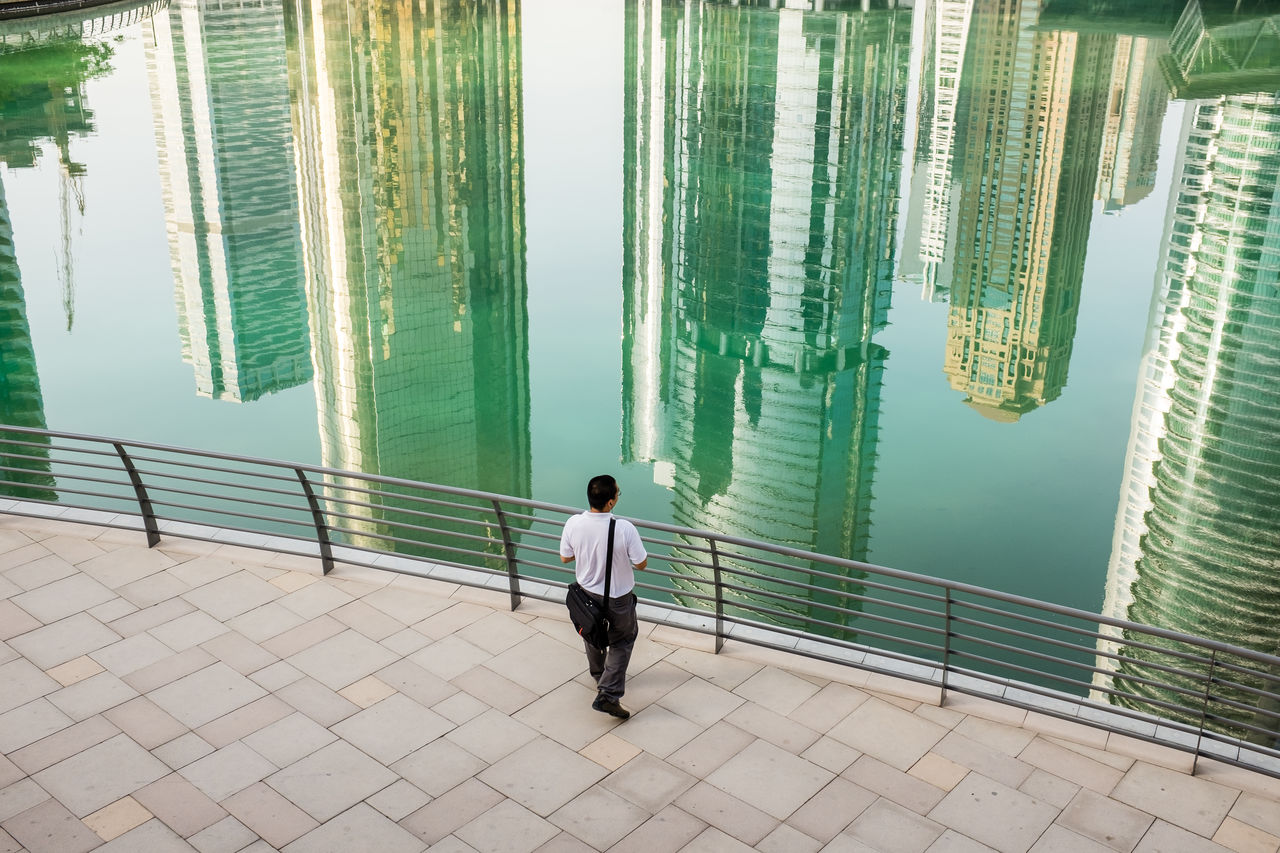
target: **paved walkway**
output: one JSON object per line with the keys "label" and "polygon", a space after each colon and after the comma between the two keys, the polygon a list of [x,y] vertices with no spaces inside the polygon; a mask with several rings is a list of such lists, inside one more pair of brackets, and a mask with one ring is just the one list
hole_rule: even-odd
{"label": "paved walkway", "polygon": [[1280,846],[1280,781],[1205,760],[1192,778],[1186,755],[963,696],[937,708],[914,685],[732,644],[713,656],[704,637],[644,625],[625,702],[636,714],[624,723],[594,711],[583,654],[559,607],[533,602],[509,613],[504,595],[344,566],[322,579],[316,561],[171,538],[147,550],[140,534],[0,515],[0,851],[370,851],[687,851],[1071,851],[1276,851]]}

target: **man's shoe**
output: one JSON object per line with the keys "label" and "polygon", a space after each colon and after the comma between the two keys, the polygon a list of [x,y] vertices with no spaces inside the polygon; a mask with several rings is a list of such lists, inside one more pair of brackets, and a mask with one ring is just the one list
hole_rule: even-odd
{"label": "man's shoe", "polygon": [[625,709],[615,700],[608,699],[602,696],[597,696],[592,705],[592,709],[603,712],[624,720],[630,718],[630,712]]}

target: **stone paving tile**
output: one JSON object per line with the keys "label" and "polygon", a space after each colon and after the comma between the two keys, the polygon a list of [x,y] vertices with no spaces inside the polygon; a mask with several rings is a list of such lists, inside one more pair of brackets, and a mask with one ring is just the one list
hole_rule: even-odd
{"label": "stone paving tile", "polygon": [[101,853],[189,853],[193,848],[159,820],[152,819],[97,849]]}
{"label": "stone paving tile", "polygon": [[805,679],[770,666],[764,668],[749,678],[733,690],[735,694],[758,704],[784,716],[795,710],[819,691],[820,687]]}
{"label": "stone paving tile", "polygon": [[459,630],[455,635],[492,655],[497,655],[513,647],[534,634],[535,630],[507,613],[493,612]]}
{"label": "stone paving tile", "polygon": [[443,839],[505,800],[503,795],[476,779],[468,779],[400,821],[401,825],[432,847]]}
{"label": "stone paving tile", "polygon": [[0,823],[41,803],[50,800],[50,794],[30,778],[23,778],[0,789]]}
{"label": "stone paving tile", "polygon": [[1232,850],[1247,853],[1273,853],[1280,849],[1280,838],[1250,825],[1234,819],[1228,816],[1213,837],[1212,841]]}
{"label": "stone paving tile", "polygon": [[699,778],[704,778],[746,747],[754,740],[756,736],[729,723],[721,721],[711,726],[680,748],[668,755],[666,760],[671,764]]}
{"label": "stone paving tile", "polygon": [[332,731],[382,763],[389,765],[438,737],[455,728],[453,723],[401,694],[396,694],[372,706],[359,712],[332,726]]}
{"label": "stone paving tile", "polygon": [[743,843],[750,845],[756,844],[774,830],[780,824],[776,819],[706,782],[698,782],[674,801],[676,806],[712,826],[717,828]]}
{"label": "stone paving tile", "polygon": [[135,828],[154,816],[133,797],[125,797],[84,818],[82,822],[102,839],[109,841]]}
{"label": "stone paving tile", "polygon": [[72,563],[50,552],[42,545],[33,545],[13,554],[13,558],[20,561],[15,566],[4,570],[5,579],[27,591],[37,589],[52,582],[78,574],[78,570]]}
{"label": "stone paving tile", "polygon": [[1222,853],[1226,849],[1211,841],[1162,820],[1156,820],[1152,827],[1134,849],[1132,853],[1207,853]]}
{"label": "stone paving tile", "polygon": [[235,853],[246,848],[250,844],[254,842],[258,836],[233,817],[229,816],[187,839],[193,847],[202,853]]}
{"label": "stone paving tile", "polygon": [[277,662],[278,658],[237,632],[229,630],[216,637],[200,644],[203,649],[242,674],[248,675]]}
{"label": "stone paving tile", "polygon": [[196,729],[196,733],[216,748],[220,748],[234,741],[248,736],[269,725],[294,713],[292,706],[273,695],[266,695],[259,699],[234,710]]}
{"label": "stone paving tile", "polygon": [[138,696],[137,692],[110,672],[103,672],[48,695],[47,700],[72,719],[79,721],[117,706]]}
{"label": "stone paving tile", "polygon": [[289,663],[331,689],[336,691],[349,685],[396,661],[397,656],[356,631],[346,629],[341,633],[323,640],[318,643],[287,658]]}
{"label": "stone paving tile", "polygon": [[296,712],[255,731],[243,738],[243,743],[279,767],[286,767],[336,740],[336,735],[304,714]]}
{"label": "stone paving tile", "polygon": [[479,666],[472,669],[450,680],[450,683],[503,713],[514,714],[527,705],[539,698],[538,694],[509,680],[484,666]]}
{"label": "stone paving tile", "polygon": [[3,829],[31,853],[81,853],[98,847],[103,839],[56,800],[49,799],[8,819],[3,822]]}
{"label": "stone paving tile", "polygon": [[404,779],[401,779],[368,798],[365,802],[393,821],[398,821],[412,813],[430,801],[431,797],[423,791]]}
{"label": "stone paving tile", "polygon": [[705,778],[707,782],[782,821],[825,786],[834,778],[834,774],[762,740],[758,739]]}
{"label": "stone paving tile", "polygon": [[[273,847],[280,848],[318,827],[319,823],[264,783],[259,782],[222,801],[222,806],[242,823]],[[353,843],[344,848],[352,850],[365,845],[359,843]]]}
{"label": "stone paving tile", "polygon": [[927,850],[943,833],[946,827],[887,800],[880,799],[864,810],[832,844],[835,849],[859,849],[838,845],[839,840],[846,835],[869,846],[874,850],[891,850],[895,853],[916,853]]}
{"label": "stone paving tile", "polygon": [[545,695],[586,669],[586,661],[584,652],[570,649],[563,644],[541,634],[535,634],[520,644],[485,662],[486,667],[540,696]]}
{"label": "stone paving tile", "polygon": [[122,678],[141,669],[173,656],[173,650],[148,633],[142,632],[133,635],[94,651],[89,657],[107,670]]}
{"label": "stone paving tile", "polygon": [[174,598],[188,591],[190,587],[169,572],[159,572],[142,579],[126,584],[114,590],[122,600],[126,601],[136,608],[146,608]]}
{"label": "stone paving tile", "polygon": [[1035,738],[1019,755],[1019,760],[1042,769],[1062,778],[1105,795],[1110,793],[1123,777],[1123,772],[1113,767],[1092,760],[1085,756],[1042,738]]}
{"label": "stone paving tile", "polygon": [[423,705],[429,707],[458,693],[458,688],[449,682],[427,671],[408,660],[398,660],[390,665],[379,670],[376,675],[379,680]]}
{"label": "stone paving tile", "polygon": [[597,693],[575,682],[568,682],[516,712],[512,717],[577,752],[612,729],[616,723],[615,718],[590,709]]}
{"label": "stone paving tile", "polygon": [[[319,821],[326,821],[397,780],[395,774],[346,742],[340,739],[266,778],[267,784]],[[316,784],[319,779],[325,780],[325,784]]]}
{"label": "stone paving tile", "polygon": [[445,738],[441,738],[426,745],[392,765],[392,769],[427,794],[438,797],[446,793],[488,767],[488,763],[460,746]]}
{"label": "stone paving tile", "polygon": [[876,794],[843,778],[836,778],[786,818],[787,824],[807,837],[825,844],[842,831],[877,799]]}
{"label": "stone paving tile", "polygon": [[215,802],[219,802],[276,772],[278,767],[240,742],[234,742],[183,767],[178,773]]}
{"label": "stone paving tile", "polygon": [[177,653],[199,645],[230,630],[221,622],[202,611],[194,611],[148,630],[151,634]]}
{"label": "stone paving tile", "polygon": [[657,814],[699,781],[699,777],[691,775],[648,753],[641,753],[601,781],[603,787],[618,794],[652,814]]}
{"label": "stone paving tile", "polygon": [[123,637],[130,637],[173,620],[194,611],[194,607],[186,601],[179,599],[171,599],[139,610],[111,621],[110,627]]}
{"label": "stone paving tile", "polygon": [[973,770],[1013,788],[1017,788],[1035,770],[1032,765],[966,736],[956,731],[950,731],[934,746],[931,752],[960,766]]}
{"label": "stone paving tile", "polygon": [[713,725],[744,703],[745,699],[698,677],[693,677],[685,680],[656,702],[663,707],[705,728]]}
{"label": "stone paving tile", "polygon": [[446,735],[447,739],[491,764],[500,760],[538,737],[538,732],[518,720],[496,711],[488,711],[463,725],[455,728]]}
{"label": "stone paving tile", "polygon": [[708,827],[684,848],[685,853],[749,853],[753,848],[737,840],[733,837],[715,827]]}
{"label": "stone paving tile", "polygon": [[549,820],[596,850],[606,850],[652,816],[650,812],[601,787],[591,787],[549,816]]}
{"label": "stone paving tile", "polygon": [[1118,851],[1128,851],[1133,849],[1155,820],[1151,815],[1110,799],[1088,789],[1082,789],[1057,819],[1056,823],[1078,834]]}
{"label": "stone paving tile", "polygon": [[725,717],[725,721],[741,729],[795,754],[801,754],[819,739],[818,733],[785,716],[779,714],[753,702],[747,702]]}
{"label": "stone paving tile", "polygon": [[673,853],[683,848],[707,828],[707,823],[674,806],[667,806],[625,837],[611,848],[611,853]]}
{"label": "stone paving tile", "polygon": [[225,818],[227,813],[224,809],[179,774],[172,773],[134,792],[133,797],[152,814],[159,818],[183,837],[187,837],[197,833]]}
{"label": "stone paving tile", "polygon": [[181,597],[209,615],[223,622],[247,612],[280,597],[282,593],[280,589],[247,572],[239,571],[185,592]]}
{"label": "stone paving tile", "polygon": [[17,659],[0,666],[0,684],[4,684],[4,690],[0,692],[0,713],[6,712],[25,704],[30,701],[58,690],[61,685],[27,660]]}
{"label": "stone paving tile", "polygon": [[34,774],[32,779],[54,796],[74,814],[84,816],[168,774],[169,768],[122,733]]}
{"label": "stone paving tile", "polygon": [[80,563],[78,568],[105,585],[114,589],[176,565],[176,561],[157,550],[134,546],[125,546],[114,551],[108,552]]}
{"label": "stone paving tile", "polygon": [[[120,730],[102,717],[96,716],[64,728],[51,735],[9,754],[14,764],[28,774],[35,773],[119,734]],[[0,784],[6,784],[2,781],[8,774],[4,774],[0,779]]]}
{"label": "stone paving tile", "polygon": [[879,699],[873,698],[863,703],[841,722],[829,730],[828,735],[905,772],[947,734],[948,730]]}
{"label": "stone paving tile", "polygon": [[359,711],[359,707],[335,692],[309,677],[302,677],[275,691],[275,695],[323,726],[329,726]]}
{"label": "stone paving tile", "polygon": [[[258,607],[226,622],[228,627],[242,634],[252,641],[259,643],[275,638],[305,624],[306,620],[275,602]],[[342,623],[336,623],[334,633],[343,629]],[[279,655],[275,649],[266,649],[272,653]]]}
{"label": "stone paving tile", "polygon": [[[338,589],[332,584],[314,583],[283,596],[279,600],[279,604],[306,620],[312,620],[350,603],[354,600],[352,596]],[[281,591],[275,588],[277,594]]]}
{"label": "stone paving tile", "polygon": [[1027,850],[1060,813],[1057,807],[1044,803],[975,772],[970,774],[928,814],[929,818],[1005,853]]}
{"label": "stone paving tile", "polygon": [[72,725],[74,721],[45,699],[40,698],[0,715],[0,751],[10,753],[44,738]]}
{"label": "stone paving tile", "polygon": [[757,845],[755,849],[763,853],[813,853],[823,847],[822,843],[783,823]]}
{"label": "stone paving tile", "polygon": [[10,639],[6,641],[35,666],[46,670],[118,641],[120,637],[117,633],[86,613],[81,612]]}
{"label": "stone paving tile", "polygon": [[870,756],[863,756],[856,761],[842,774],[845,778],[894,802],[920,815],[926,815],[947,795],[946,791],[902,771]]}
{"label": "stone paving tile", "polygon": [[126,683],[141,693],[149,693],[162,686],[169,684],[194,673],[216,662],[216,658],[197,646],[175,655],[159,660],[123,677]]}
{"label": "stone paving tile", "polygon": [[214,747],[206,742],[195,733],[189,732],[152,749],[152,753],[163,761],[172,769],[177,770],[214,751]]}
{"label": "stone paving tile", "polygon": [[602,779],[606,774],[603,768],[547,738],[539,737],[482,771],[476,778],[544,818]]}
{"label": "stone paving tile", "polygon": [[44,624],[48,624],[76,613],[111,600],[116,597],[112,591],[86,575],[76,572],[68,577],[46,584],[28,592],[13,597],[10,601]]}
{"label": "stone paving tile", "polygon": [[1139,762],[1130,769],[1110,793],[1112,798],[1207,838],[1212,836],[1236,800],[1239,793],[1215,783],[1184,775],[1175,771]]}
{"label": "stone paving tile", "polygon": [[10,600],[0,600],[0,639],[5,640],[22,634],[41,626],[41,622],[19,607]]}
{"label": "stone paving tile", "polygon": [[491,808],[482,815],[456,830],[456,836],[481,853],[529,853],[560,832],[555,826],[514,801],[508,799]]}
{"label": "stone paving tile", "polygon": [[204,668],[150,691],[148,695],[153,702],[188,727],[194,729],[266,695],[266,691],[221,662],[214,662]]}
{"label": "stone paving tile", "polygon": [[327,853],[360,849],[390,853],[418,853],[427,847],[422,841],[366,804],[360,803],[283,848],[284,853]]}
{"label": "stone paving tile", "polygon": [[696,724],[660,706],[655,705],[645,709],[621,725],[616,726],[613,734],[658,757],[665,758],[692,740],[702,731]]}

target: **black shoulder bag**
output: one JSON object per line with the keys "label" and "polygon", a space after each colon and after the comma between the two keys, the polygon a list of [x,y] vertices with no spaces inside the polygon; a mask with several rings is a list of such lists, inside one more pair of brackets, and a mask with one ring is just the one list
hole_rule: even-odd
{"label": "black shoulder bag", "polygon": [[609,523],[603,604],[598,603],[584,588],[575,581],[567,587],[566,604],[572,622],[577,632],[590,645],[601,652],[608,648],[608,636],[610,628],[609,611],[612,557],[616,519],[611,518]]}

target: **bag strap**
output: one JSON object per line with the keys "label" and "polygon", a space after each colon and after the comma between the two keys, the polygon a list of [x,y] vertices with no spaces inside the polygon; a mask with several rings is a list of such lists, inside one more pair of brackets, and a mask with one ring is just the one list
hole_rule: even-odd
{"label": "bag strap", "polygon": [[611,576],[611,570],[613,555],[614,534],[616,522],[616,518],[611,518],[609,524],[607,547],[605,581],[603,598],[604,600],[603,607],[607,619],[609,611]]}

